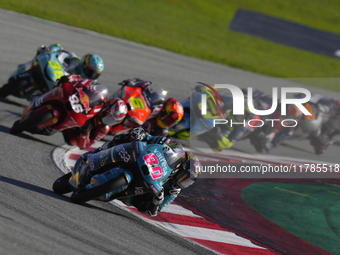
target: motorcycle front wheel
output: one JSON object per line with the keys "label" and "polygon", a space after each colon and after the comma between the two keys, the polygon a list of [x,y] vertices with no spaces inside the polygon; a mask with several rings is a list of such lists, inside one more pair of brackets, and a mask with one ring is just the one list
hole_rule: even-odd
{"label": "motorcycle front wheel", "polygon": [[81,189],[75,192],[71,195],[71,202],[78,204],[86,202],[97,198],[103,195],[121,187],[122,186],[127,184],[126,177],[122,175],[120,176],[92,189],[88,189],[88,191],[85,186]]}
{"label": "motorcycle front wheel", "polygon": [[55,181],[53,185],[53,191],[58,194],[63,194],[68,193],[72,191],[69,185],[69,180],[72,175],[72,172],[70,172],[62,176]]}
{"label": "motorcycle front wheel", "polygon": [[0,96],[5,98],[9,95],[14,95],[20,97],[22,97],[19,92],[23,92],[26,94],[33,90],[34,90],[34,88],[32,82],[32,77],[29,73],[29,71],[28,71],[24,73],[22,73],[19,77],[13,78],[13,77],[9,79],[7,83],[3,85],[0,89]]}
{"label": "motorcycle front wheel", "polygon": [[4,98],[11,94],[12,94],[12,92],[15,88],[16,87],[12,86],[14,84],[6,83],[8,84],[4,84],[0,89],[0,96]]}

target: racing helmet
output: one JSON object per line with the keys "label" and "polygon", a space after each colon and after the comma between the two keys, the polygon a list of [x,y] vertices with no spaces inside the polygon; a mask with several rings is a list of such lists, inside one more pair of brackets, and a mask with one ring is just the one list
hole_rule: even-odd
{"label": "racing helmet", "polygon": [[102,110],[101,117],[101,122],[105,125],[113,126],[123,121],[127,113],[127,107],[123,100],[118,98],[113,98],[115,99],[111,99],[108,103],[108,108],[107,106],[103,112]]}
{"label": "racing helmet", "polygon": [[164,102],[162,110],[159,113],[156,118],[157,125],[161,128],[170,128],[179,122],[180,122],[183,117],[184,113],[184,110],[182,104],[174,98],[170,97],[172,98],[170,98]]}
{"label": "racing helmet", "polygon": [[158,85],[154,83],[150,82],[144,82],[143,86],[144,84],[148,84],[147,85],[143,91],[143,93],[146,99],[150,104],[153,107],[160,105],[161,105],[164,103],[167,92],[168,91],[166,91]]}
{"label": "racing helmet", "polygon": [[173,188],[179,188],[184,189],[188,187],[194,183],[201,172],[201,165],[199,160],[197,156],[190,152],[185,152],[185,157],[182,163],[179,167],[178,171],[174,176]]}
{"label": "racing helmet", "polygon": [[81,65],[80,70],[80,75],[84,78],[92,79],[93,80],[98,79],[98,78],[103,71],[104,69],[104,63],[102,59],[102,58],[97,55],[91,54],[87,54],[82,57],[80,65]]}
{"label": "racing helmet", "polygon": [[39,46],[37,50],[37,54],[35,55],[38,55],[42,53],[48,52],[49,54],[51,52],[50,48],[44,45],[40,45],[42,46]]}

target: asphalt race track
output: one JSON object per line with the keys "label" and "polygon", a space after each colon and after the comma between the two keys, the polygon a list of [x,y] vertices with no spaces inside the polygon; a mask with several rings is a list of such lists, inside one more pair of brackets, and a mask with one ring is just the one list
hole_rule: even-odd
{"label": "asphalt race track", "polygon": [[[1,142],[0,159],[1,164],[0,185],[0,254],[151,254],[209,254],[209,251],[166,231],[151,225],[112,205],[94,201],[88,203],[84,206],[70,203],[68,197],[54,194],[51,189],[54,180],[61,176],[61,171],[52,163],[51,154],[54,148],[64,144],[62,136],[58,134],[48,137],[24,133],[14,137],[8,130],[20,116],[28,101],[10,97],[0,100],[0,138]],[[92,52],[101,56],[105,64],[105,70],[99,80],[108,87],[110,95],[120,87],[116,84],[124,79],[138,77],[153,81],[160,84],[169,91],[168,95],[175,97],[181,101],[190,95],[190,86],[199,81],[211,84],[224,83],[234,84],[241,87],[251,86],[269,92],[272,86],[295,86],[283,80],[275,79],[180,55],[119,39],[31,17],[3,10],[0,10],[0,50],[1,54],[0,83],[5,83],[18,64],[30,61],[39,45],[44,44],[60,43],[65,49],[76,53],[80,56]],[[279,148],[275,153],[294,156],[299,151],[299,157],[315,159],[312,149],[305,143],[293,142]],[[317,159],[338,163],[338,147]],[[251,152],[255,151],[244,141],[235,149]],[[334,93],[313,89],[309,90],[335,96]]]}

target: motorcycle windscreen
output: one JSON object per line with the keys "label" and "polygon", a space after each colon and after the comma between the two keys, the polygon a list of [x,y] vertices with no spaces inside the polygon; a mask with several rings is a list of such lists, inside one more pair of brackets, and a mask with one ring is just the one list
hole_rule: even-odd
{"label": "motorcycle windscreen", "polygon": [[142,92],[141,88],[140,88],[125,86],[123,89],[123,100],[126,104],[128,108],[128,114],[132,120],[133,119],[138,125],[142,125],[146,120],[150,114],[151,110],[146,101],[142,93]]}

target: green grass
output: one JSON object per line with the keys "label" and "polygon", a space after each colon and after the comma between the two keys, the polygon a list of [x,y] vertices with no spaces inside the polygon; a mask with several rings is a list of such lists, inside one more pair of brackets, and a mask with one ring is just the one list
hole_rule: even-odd
{"label": "green grass", "polygon": [[[301,183],[262,182],[250,185],[242,190],[242,197],[246,203],[267,219],[296,236],[333,254],[340,255],[340,244],[339,240],[340,232],[340,220],[339,216],[340,210],[339,189],[336,185]],[[301,254],[309,254],[306,252],[301,252]]]}
{"label": "green grass", "polygon": [[[340,34],[340,0],[301,0],[297,1],[289,0],[172,0],[62,0],[56,1],[44,0],[0,0],[0,8],[7,9],[50,20],[103,33],[154,46],[183,54],[216,62],[235,67],[267,75],[284,78],[332,78],[339,77],[340,71],[340,60],[288,47],[243,34],[229,31],[228,27],[236,11],[241,8],[253,10],[277,17],[298,22],[302,24]],[[330,86],[329,89],[340,91],[339,87]],[[322,88],[328,88],[326,83]]]}

